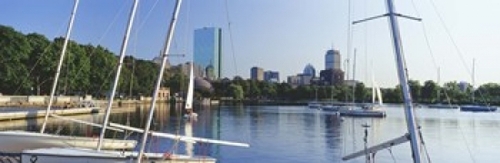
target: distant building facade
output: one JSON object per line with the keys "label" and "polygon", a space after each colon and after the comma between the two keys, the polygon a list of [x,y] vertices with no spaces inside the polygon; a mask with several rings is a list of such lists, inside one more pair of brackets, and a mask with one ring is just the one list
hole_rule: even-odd
{"label": "distant building facade", "polygon": [[252,67],[251,70],[251,79],[254,80],[260,81],[264,80],[264,72],[263,68],[257,67]]}
{"label": "distant building facade", "polygon": [[345,85],[351,87],[355,86],[359,83],[362,83],[356,80],[345,80],[344,83]]}
{"label": "distant building facade", "polygon": [[[178,67],[180,69],[183,74],[189,77],[189,76],[191,65],[193,63],[189,62],[185,62],[187,63],[180,64],[175,67]],[[203,68],[202,68],[198,65],[194,64],[193,67],[193,75],[197,77],[199,77],[203,76],[204,72],[203,73]]]}
{"label": "distant building facade", "polygon": [[222,32],[221,28],[211,27],[205,27],[200,29],[196,29],[194,32],[194,46],[193,50],[194,54],[194,63],[199,66],[201,72],[204,72],[203,76],[212,80],[221,78],[222,66],[221,62],[222,56]]}
{"label": "distant building facade", "polygon": [[280,72],[274,71],[265,71],[264,74],[264,81],[268,82],[272,82],[276,83],[280,82],[279,73]]}
{"label": "distant building facade", "polygon": [[316,77],[316,69],[311,64],[307,64],[304,69],[303,71],[303,75],[310,76],[313,78]]}
{"label": "distant building facade", "polygon": [[300,83],[300,77],[295,75],[291,75],[293,76],[288,76],[287,79],[287,83],[291,85],[292,86],[298,86]]}
{"label": "distant building facade", "polygon": [[338,69],[329,69],[325,70],[322,70],[320,73],[320,81],[322,84],[323,85],[333,85],[342,84],[344,81],[344,73],[342,70]]}
{"label": "distant building facade", "polygon": [[340,51],[338,50],[330,49],[332,50],[328,50],[325,55],[325,70],[332,69],[341,69],[341,62]]}
{"label": "distant building facade", "polygon": [[469,85],[469,83],[464,81],[462,81],[458,83],[458,86],[459,88],[462,92],[466,92]]}

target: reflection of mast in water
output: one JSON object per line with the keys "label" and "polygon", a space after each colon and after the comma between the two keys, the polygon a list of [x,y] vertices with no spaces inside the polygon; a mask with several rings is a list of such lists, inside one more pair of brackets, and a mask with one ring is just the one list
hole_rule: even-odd
{"label": "reflection of mast in water", "polygon": [[[191,137],[193,136],[193,132],[192,125],[190,120],[189,120],[185,122],[185,136]],[[190,142],[186,142],[186,148],[185,146],[186,151],[186,155],[191,156],[193,156],[194,147],[194,143]]]}

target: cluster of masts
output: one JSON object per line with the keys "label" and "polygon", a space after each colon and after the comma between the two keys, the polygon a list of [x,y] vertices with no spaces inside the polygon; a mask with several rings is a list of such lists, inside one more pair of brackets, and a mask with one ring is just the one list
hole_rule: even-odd
{"label": "cluster of masts", "polygon": [[[139,0],[134,0],[127,25],[120,52],[120,57],[106,111],[103,124],[97,124],[63,117],[51,114],[51,107],[53,102],[58,80],[74,20],[78,6],[80,0],[75,0],[65,39],[54,80],[52,89],[43,124],[39,133],[26,132],[22,131],[6,131],[0,132],[0,136],[2,140],[4,147],[0,147],[5,152],[9,152],[20,153],[21,161],[27,163],[35,158],[36,163],[71,162],[97,162],[101,163],[114,162],[142,162],[146,160],[150,162],[216,162],[214,158],[189,155],[183,155],[159,153],[149,153],[145,152],[146,145],[150,136],[172,139],[176,141],[181,141],[189,143],[208,143],[233,146],[245,147],[249,147],[249,144],[187,136],[151,131],[150,127],[153,117],[158,93],[162,79],[166,63],[182,0],[177,0],[175,6],[171,19],[164,47],[160,69],[155,86],[150,106],[149,115],[144,129],[109,122],[113,101],[120,77],[121,69],[126,52],[130,33],[134,20]],[[99,139],[73,136],[63,136],[48,134],[45,133],[46,128],[49,117],[53,117],[102,128]],[[134,149],[138,142],[132,140],[125,140],[105,139],[105,134],[108,129],[122,132],[125,130],[137,132],[143,134],[139,152],[129,151],[124,152],[112,149]],[[191,67],[190,92],[187,97],[186,108],[188,111],[192,111],[193,82],[192,71]],[[190,116],[194,117],[195,113],[191,113]]]}

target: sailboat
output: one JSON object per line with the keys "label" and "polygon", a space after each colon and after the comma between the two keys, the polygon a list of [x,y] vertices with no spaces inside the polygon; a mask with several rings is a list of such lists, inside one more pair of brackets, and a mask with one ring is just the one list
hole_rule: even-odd
{"label": "sailboat", "polygon": [[410,141],[411,153],[410,157],[412,158],[414,163],[419,163],[423,161],[424,157],[421,153],[421,148],[424,144],[422,142],[422,135],[417,127],[418,126],[414,112],[414,108],[409,87],[408,81],[406,64],[403,58],[403,52],[397,17],[401,17],[410,19],[420,21],[421,19],[400,14],[395,12],[394,4],[392,0],[386,0],[386,4],[388,13],[383,15],[372,17],[366,19],[353,22],[355,24],[387,16],[389,20],[389,24],[391,33],[391,41],[392,39],[394,49],[399,82],[402,91],[404,104],[404,110],[408,132],[399,137],[374,146],[365,148],[366,149],[345,156],[341,159],[348,160],[362,156],[366,156],[368,162],[372,162],[373,158],[377,152],[405,142]]}
{"label": "sailboat", "polygon": [[372,103],[363,107],[363,109],[368,110],[379,110],[381,109],[383,105],[383,101],[382,94],[380,88],[376,82],[375,81],[373,77],[372,78]]}
{"label": "sailboat", "polygon": [[194,75],[193,70],[194,66],[192,65],[195,63],[191,62],[190,71],[190,75],[188,88],[188,92],[186,97],[185,106],[186,114],[183,116],[187,119],[191,121],[196,121],[198,115],[194,112],[193,107],[194,89]]}
{"label": "sailboat", "polygon": [[475,59],[473,59],[472,70],[472,104],[459,106],[461,111],[478,112],[493,112],[497,110],[497,107],[486,105],[487,106],[483,105],[474,104],[475,102],[475,96],[474,92],[475,92],[474,88],[475,82]]}
{"label": "sailboat", "polygon": [[[448,101],[447,105],[445,102],[445,104],[441,103],[441,97],[440,99],[442,89],[440,88],[439,87],[436,93],[437,93],[437,99],[438,103],[436,104],[431,104],[427,105],[427,108],[436,109],[459,109],[460,107],[460,106],[455,104],[451,104],[450,100],[446,100]],[[437,80],[437,84],[440,85],[440,70],[438,67],[437,71],[438,70],[437,74],[438,74]],[[444,91],[446,91],[445,89]]]}
{"label": "sailboat", "polygon": [[331,92],[330,103],[328,103],[322,106],[321,108],[322,110],[331,111],[338,111],[339,107],[340,106],[334,106],[333,103],[334,105],[333,94],[333,87],[332,85]]}
{"label": "sailboat", "polygon": [[308,103],[308,107],[312,109],[321,109],[322,106],[320,102],[318,101],[317,96],[317,88],[315,88],[315,100]]}
{"label": "sailboat", "polygon": [[[95,148],[99,140],[98,138],[57,135],[45,133],[47,123],[49,116],[55,117],[57,118],[93,126],[98,127],[102,127],[102,125],[84,121],[66,118],[51,114],[51,107],[53,102],[59,76],[69,40],[74,19],[78,6],[80,0],[75,0],[75,2],[71,15],[59,62],[55,76],[53,85],[43,124],[40,132],[16,131],[0,131],[0,151],[5,152],[20,152],[26,149],[44,148],[53,147],[72,147],[91,148]],[[135,147],[138,141],[132,140],[103,139],[103,149],[131,149]],[[124,130],[113,128],[112,130],[122,131]]]}
{"label": "sailboat", "polygon": [[[352,88],[353,92],[352,91],[353,98],[352,105],[348,106],[343,106],[338,109],[338,113],[342,116],[361,117],[375,117],[382,118],[386,116],[386,115],[385,111],[372,108],[376,105],[372,105],[367,108],[366,106],[356,106],[355,99],[355,85],[356,87],[355,83]],[[355,73],[356,53],[356,49],[354,54],[353,71],[353,81],[355,81]],[[381,102],[381,96],[380,89],[378,89],[379,96],[379,102]]]}
{"label": "sailboat", "polygon": [[[169,50],[182,0],[177,0],[175,6],[167,35],[165,46],[163,50],[162,62],[160,68],[154,91],[153,91],[149,115],[144,129],[136,128],[113,123],[109,123],[110,126],[132,131],[143,133],[142,142],[139,151],[112,151],[108,150],[76,148],[46,148],[31,150],[24,150],[21,155],[21,159],[22,163],[28,163],[35,158],[37,163],[56,163],[61,162],[84,163],[92,162],[95,163],[117,163],[144,162],[142,161],[161,163],[185,163],[198,162],[215,163],[216,159],[214,158],[202,156],[192,156],[167,153],[150,153],[144,152],[149,137],[152,136],[167,138],[177,141],[181,141],[193,143],[201,142],[202,143],[209,143],[245,147],[249,147],[249,144],[217,140],[193,137],[150,131],[150,126],[153,119],[157,96],[161,84]],[[134,6],[137,6],[138,0],[134,0]],[[104,133],[107,127],[103,127],[102,133]]]}

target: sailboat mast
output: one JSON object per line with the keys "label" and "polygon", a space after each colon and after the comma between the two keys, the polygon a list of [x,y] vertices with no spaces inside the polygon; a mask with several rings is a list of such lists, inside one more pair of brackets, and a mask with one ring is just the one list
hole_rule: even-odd
{"label": "sailboat mast", "polygon": [[356,49],[354,49],[353,60],[353,72],[352,72],[353,74],[352,79],[353,83],[352,90],[352,97],[353,95],[352,101],[354,107],[355,105],[355,100],[356,96],[355,95],[355,91],[357,83],[355,79],[356,63]]}
{"label": "sailboat mast", "polygon": [[54,95],[56,90],[58,81],[60,74],[61,69],[64,59],[71,32],[73,25],[74,20],[78,6],[79,2],[79,0],[75,0],[74,6],[71,14],[70,19],[65,38],[64,42],[59,61],[56,73],[54,79],[53,85],[52,87],[48,105],[46,111],[45,117],[41,128],[40,133],[44,133],[52,105],[54,99]]}
{"label": "sailboat mast", "polygon": [[437,102],[440,103],[440,94],[441,90],[440,83],[440,69],[438,66],[437,82],[438,87],[437,92]]}
{"label": "sailboat mast", "polygon": [[474,89],[475,85],[475,58],[473,59],[472,68],[472,101],[474,104],[475,100],[475,95],[474,91],[475,87]]}
{"label": "sailboat mast", "polygon": [[392,0],[387,0],[387,6],[388,14],[392,36],[392,40],[394,45],[395,57],[397,65],[398,76],[402,91],[405,105],[405,115],[407,123],[407,128],[410,135],[410,142],[412,153],[414,163],[420,163],[422,159],[420,153],[420,143],[421,141],[418,135],[416,122],[413,108],[411,95],[409,89],[408,81],[406,71],[406,66],[405,62],[403,58],[403,52],[398,23],[396,16],[394,5]]}
{"label": "sailboat mast", "polygon": [[194,88],[194,71],[193,73],[194,65],[193,67],[194,63],[192,62],[191,62],[190,67],[190,73],[189,80],[188,91],[185,103],[185,108],[183,108],[187,110],[189,109],[193,109],[192,102],[193,104]]}
{"label": "sailboat mast", "polygon": [[124,58],[126,53],[128,43],[131,29],[133,24],[139,0],[134,0],[134,3],[131,9],[131,12],[129,18],[128,23],[125,34],[122,44],[120,54],[119,64],[118,64],[114,82],[111,90],[105,115],[102,129],[101,130],[100,136],[97,148],[98,151],[101,150],[102,145],[105,134],[108,124],[112,106],[119,80],[122,67]]}
{"label": "sailboat mast", "polygon": [[174,33],[175,27],[179,13],[180,5],[181,7],[182,0],[177,0],[176,3],[172,16],[172,17],[167,35],[166,41],[164,46],[162,58],[162,62],[160,68],[160,69],[156,83],[155,89],[152,96],[153,97],[151,101],[150,108],[149,116],[147,120],[142,139],[142,141],[137,161],[139,163],[141,162],[147,141],[150,129],[151,122],[153,118],[156,103],[157,97],[163,76],[164,71],[167,60],[172,38]]}

